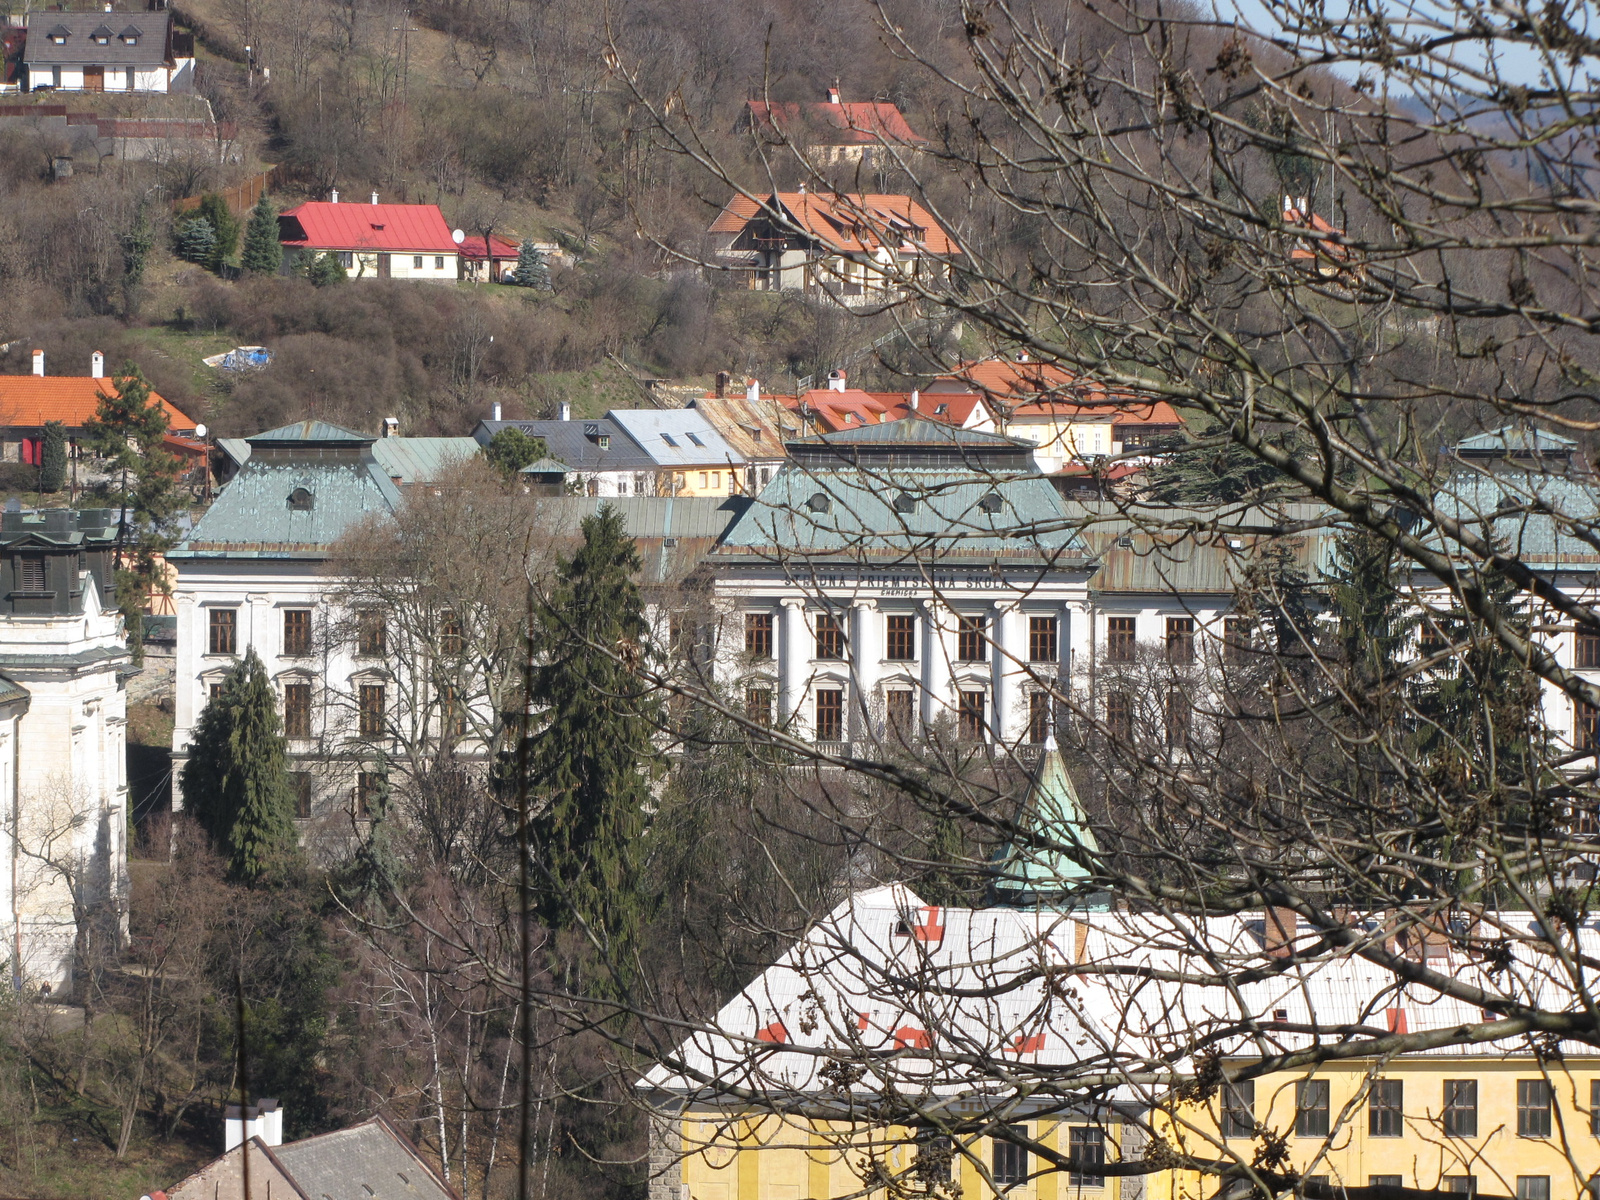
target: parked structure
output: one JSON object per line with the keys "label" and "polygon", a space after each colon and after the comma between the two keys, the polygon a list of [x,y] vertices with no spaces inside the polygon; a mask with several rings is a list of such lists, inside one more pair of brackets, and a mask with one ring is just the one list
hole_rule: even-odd
{"label": "parked structure", "polygon": [[741,130],[754,130],[769,141],[783,141],[798,147],[813,167],[842,163],[887,167],[903,161],[927,145],[927,141],[912,130],[898,106],[889,102],[843,102],[837,85],[828,89],[826,102],[772,102],[761,99],[747,100],[740,124]]}
{"label": "parked structure", "polygon": [[111,511],[52,509],[34,516],[12,508],[0,515],[0,830],[0,860],[10,865],[0,875],[0,956],[10,960],[12,988],[49,986],[56,994],[71,991],[77,944],[113,943],[127,932],[126,678],[134,673],[114,598]]}
{"label": "parked structure", "polygon": [[802,292],[856,307],[887,303],[904,295],[906,279],[938,280],[947,277],[951,258],[960,253],[956,242],[926,209],[908,196],[884,194],[813,194],[803,191],[770,194],[759,200],[741,195],[731,199],[708,230],[729,264],[745,270],[751,290]]}
{"label": "parked structure", "polygon": [[162,11],[35,12],[29,15],[23,52],[25,90],[140,92],[187,92],[193,90],[194,55],[191,36],[174,34],[170,12]]}
{"label": "parked structure", "polygon": [[388,278],[451,282],[459,277],[458,248],[437,204],[381,204],[375,191],[367,204],[340,203],[336,189],[330,201],[304,203],[279,214],[280,239],[286,250],[284,271],[288,271],[303,256],[325,253],[334,255],[353,280]]}
{"label": "parked structure", "polygon": [[[96,350],[91,356],[88,376],[46,376],[44,351],[33,351],[31,375],[0,375],[0,460],[38,465],[42,451],[43,425],[52,420],[65,424],[70,454],[77,455],[77,444],[86,422],[96,414],[102,394],[113,394],[113,380],[105,376],[104,355]],[[197,424],[152,390],[151,398],[159,403],[168,416],[170,449],[182,455],[193,452],[184,442],[192,442]]]}

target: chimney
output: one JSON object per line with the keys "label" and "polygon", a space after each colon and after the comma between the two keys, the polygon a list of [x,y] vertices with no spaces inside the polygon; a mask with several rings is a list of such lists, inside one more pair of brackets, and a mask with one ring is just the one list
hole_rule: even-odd
{"label": "chimney", "polygon": [[558,407],[558,420],[565,422],[570,421],[572,418],[570,402],[562,401]]}
{"label": "chimney", "polygon": [[919,411],[920,394],[917,389],[913,389],[910,398],[910,411],[914,414]]}
{"label": "chimney", "polygon": [[833,105],[840,105],[840,92],[837,84],[828,89],[828,102]]}
{"label": "chimney", "polygon": [[1274,957],[1285,957],[1291,953],[1291,944],[1296,937],[1298,916],[1291,908],[1267,908],[1264,913],[1264,926],[1265,948],[1268,955]]}
{"label": "chimney", "polygon": [[491,419],[496,422],[502,421],[502,408],[500,402],[494,402],[492,406],[492,414]]}
{"label": "chimney", "polygon": [[91,377],[98,379],[104,377],[104,357],[103,353],[99,351],[94,351],[91,356]]}
{"label": "chimney", "polygon": [[836,369],[829,372],[827,380],[827,389],[831,391],[844,392],[846,388],[847,372],[841,369]]}
{"label": "chimney", "polygon": [[746,395],[747,401],[752,404],[759,403],[760,399],[760,385],[758,380],[754,379],[750,379],[747,384]]}
{"label": "chimney", "polygon": [[32,374],[36,376],[45,376],[45,362],[44,351],[41,349],[35,349],[32,354]]}
{"label": "chimney", "polygon": [[798,182],[797,189],[799,195],[806,195],[806,185],[804,181]]}
{"label": "chimney", "polygon": [[379,197],[378,192],[375,190],[370,193],[370,203],[376,206],[379,202]]}
{"label": "chimney", "polygon": [[225,1110],[224,1151],[229,1151],[252,1138],[259,1137],[266,1146],[278,1146],[282,1144],[282,1111],[276,1099],[263,1099],[253,1106],[228,1105]]}
{"label": "chimney", "polygon": [[397,436],[398,430],[398,419],[391,416],[383,419],[382,438],[388,438]]}
{"label": "chimney", "polygon": [[725,398],[730,378],[728,371],[718,371],[716,377],[715,394],[717,398]]}
{"label": "chimney", "polygon": [[335,204],[339,203],[339,194],[337,189],[332,189],[331,194],[331,203]]}

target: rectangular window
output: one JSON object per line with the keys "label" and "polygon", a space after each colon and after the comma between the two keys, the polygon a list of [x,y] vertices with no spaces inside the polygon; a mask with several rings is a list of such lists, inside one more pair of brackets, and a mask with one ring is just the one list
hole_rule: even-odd
{"label": "rectangular window", "polygon": [[370,817],[379,797],[383,779],[379,773],[363,771],[358,773],[355,801],[355,815],[359,818],[366,818]]}
{"label": "rectangular window", "polygon": [[237,609],[209,609],[209,653],[215,655],[233,655],[237,653]]}
{"label": "rectangular window", "polygon": [[312,797],[313,793],[312,776],[309,772],[295,772],[290,774],[291,786],[295,801],[295,817],[307,820],[312,814]]}
{"label": "rectangular window", "polygon": [[419,255],[415,255],[413,258],[413,269],[420,270],[423,266],[423,256]]}
{"label": "rectangular window", "polygon": [[[1024,1182],[1028,1175],[1028,1152],[1024,1147],[996,1137],[993,1141],[992,1164],[992,1177],[997,1187],[1008,1187]],[[1020,1138],[1028,1138],[1027,1126],[1009,1126],[1011,1133]]]}
{"label": "rectangular window", "polygon": [[705,472],[701,472],[700,477],[701,481],[700,485],[703,490],[709,489],[710,485],[709,478],[709,473]]}
{"label": "rectangular window", "polygon": [[383,613],[373,610],[367,610],[358,615],[358,655],[365,657],[382,657],[386,651],[386,623]]}
{"label": "rectangular window", "polygon": [[760,660],[769,660],[773,657],[774,643],[774,620],[771,613],[746,613],[745,618],[745,651],[750,657]]}
{"label": "rectangular window", "polygon": [[773,691],[770,687],[754,686],[745,689],[745,714],[747,719],[758,726],[770,727],[772,723],[773,707]]}
{"label": "rectangular window", "polygon": [[337,252],[338,264],[347,270],[351,269],[354,265],[353,252],[347,251]]}
{"label": "rectangular window", "polygon": [[283,653],[285,658],[304,658],[311,653],[311,610],[307,608],[285,608],[283,612]]}
{"label": "rectangular window", "polygon": [[938,1135],[918,1137],[916,1176],[919,1180],[929,1182],[947,1182],[956,1178],[957,1156],[952,1139],[947,1136]]}
{"label": "rectangular window", "polygon": [[211,683],[208,687],[208,700],[215,701],[221,697],[225,689],[225,685],[221,683]]}
{"label": "rectangular window", "polygon": [[843,740],[843,692],[839,689],[818,689],[815,698],[816,740],[824,742],[838,742]]}
{"label": "rectangular window", "polygon": [[1297,1137],[1326,1137],[1330,1131],[1330,1081],[1313,1079],[1300,1082],[1297,1086],[1295,1133]]}
{"label": "rectangular window", "polygon": [[385,689],[384,685],[361,685],[359,689],[359,731],[361,736],[368,737],[382,736],[384,729]]}
{"label": "rectangular window", "polygon": [[1403,1080],[1380,1079],[1373,1082],[1369,1092],[1369,1135],[1375,1137],[1399,1137],[1403,1135]]}
{"label": "rectangular window", "polygon": [[1237,617],[1229,617],[1224,620],[1224,634],[1223,657],[1225,663],[1231,665],[1245,665],[1252,660],[1253,634],[1252,624],[1245,618]]}
{"label": "rectangular window", "polygon": [[893,661],[912,661],[916,658],[915,651],[916,618],[910,615],[887,615],[886,620],[886,659]]}
{"label": "rectangular window", "polygon": [[1594,750],[1600,747],[1600,710],[1582,701],[1576,701],[1574,707],[1575,716],[1573,742],[1574,748],[1578,750]]}
{"label": "rectangular window", "polygon": [[1550,1200],[1550,1177],[1545,1174],[1535,1176],[1516,1176],[1516,1200]]}
{"label": "rectangular window", "polygon": [[836,617],[830,614],[819,614],[815,619],[816,658],[830,660],[842,659],[844,642],[842,629]]}
{"label": "rectangular window", "polygon": [[1549,1083],[1543,1079],[1526,1079],[1517,1081],[1517,1133],[1523,1137],[1546,1138],[1552,1134],[1552,1095]]}
{"label": "rectangular window", "polygon": [[1043,745],[1052,730],[1051,711],[1053,698],[1050,693],[1039,691],[1029,693],[1029,705],[1027,734],[1029,745]]}
{"label": "rectangular window", "polygon": [[1127,693],[1113,692],[1106,696],[1106,728],[1109,736],[1124,741],[1131,740],[1133,727],[1131,698]]}
{"label": "rectangular window", "polygon": [[1035,663],[1054,663],[1059,661],[1058,644],[1058,620],[1053,617],[1030,617],[1029,622],[1029,661]]}
{"label": "rectangular window", "polygon": [[1225,1084],[1222,1091],[1222,1134],[1224,1138],[1254,1138],[1257,1126],[1254,1118],[1255,1080],[1244,1080],[1229,1084]]}
{"label": "rectangular window", "polygon": [[1192,710],[1188,698],[1181,690],[1175,688],[1168,692],[1166,703],[1165,719],[1166,739],[1169,747],[1179,747],[1185,745],[1189,738]]}
{"label": "rectangular window", "polygon": [[284,686],[284,734],[286,738],[304,739],[312,737],[311,726],[312,690],[310,683],[289,683]]}
{"label": "rectangular window", "polygon": [[1600,1079],[1591,1080],[1590,1091],[1590,1131],[1593,1136],[1600,1137]]}
{"label": "rectangular window", "polygon": [[458,738],[464,736],[467,730],[466,709],[455,687],[446,683],[440,689],[440,719],[441,735],[450,738]]}
{"label": "rectangular window", "polygon": [[1108,661],[1117,662],[1130,662],[1134,660],[1136,643],[1136,617],[1113,617],[1107,619],[1107,634],[1106,653]]}
{"label": "rectangular window", "polygon": [[960,662],[983,662],[986,657],[986,618],[982,616],[958,616],[957,657]]}
{"label": "rectangular window", "polygon": [[1476,1196],[1476,1175],[1448,1175],[1442,1177],[1440,1190],[1470,1196]]}
{"label": "rectangular window", "polygon": [[887,726],[890,731],[902,737],[909,735],[913,729],[914,713],[914,693],[908,689],[891,689],[885,693],[885,714]]}
{"label": "rectangular window", "polygon": [[[1104,1131],[1097,1127],[1072,1127],[1070,1131],[1070,1145],[1071,1157],[1080,1168],[1091,1168],[1105,1164],[1105,1144]],[[1070,1186],[1086,1188],[1103,1188],[1105,1183],[1105,1177],[1090,1170],[1072,1170],[1069,1176]]]}
{"label": "rectangular window", "polygon": [[1186,664],[1194,661],[1194,618],[1168,618],[1166,622],[1166,634],[1165,645],[1167,662],[1175,664]]}
{"label": "rectangular window", "polygon": [[958,717],[958,735],[962,741],[984,741],[986,728],[985,715],[987,694],[979,689],[959,692]]}
{"label": "rectangular window", "polygon": [[17,556],[17,589],[23,592],[42,592],[47,590],[46,556],[29,554]]}
{"label": "rectangular window", "polygon": [[1476,1137],[1478,1133],[1478,1086],[1476,1080],[1456,1080],[1446,1079],[1444,1083],[1442,1122],[1444,1135],[1452,1137]]}
{"label": "rectangular window", "polygon": [[1578,669],[1600,669],[1600,633],[1580,632],[1575,635],[1575,649],[1574,666]]}
{"label": "rectangular window", "polygon": [[1368,1175],[1368,1188],[1399,1188],[1403,1186],[1403,1175]]}
{"label": "rectangular window", "polygon": [[459,615],[448,609],[442,612],[440,618],[440,652],[447,657],[459,657],[464,651],[464,633]]}

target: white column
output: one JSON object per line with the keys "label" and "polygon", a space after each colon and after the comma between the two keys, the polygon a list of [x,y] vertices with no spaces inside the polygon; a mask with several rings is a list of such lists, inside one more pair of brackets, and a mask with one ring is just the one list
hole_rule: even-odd
{"label": "white column", "polygon": [[204,633],[197,626],[197,607],[192,595],[180,594],[177,599],[176,637],[174,671],[175,703],[175,727],[186,736],[197,718],[196,703],[196,677],[198,673],[199,639]]}
{"label": "white column", "polygon": [[946,627],[953,623],[949,609],[939,600],[930,600],[923,603],[923,657],[922,672],[923,694],[921,707],[923,722],[931,724],[950,712],[950,650]]}
{"label": "white column", "polygon": [[851,712],[851,737],[859,740],[871,738],[871,711],[879,681],[884,650],[882,619],[874,599],[858,599],[853,606],[850,648],[852,684]]}
{"label": "white column", "polygon": [[782,599],[780,659],[781,720],[794,724],[794,731],[798,736],[804,723],[800,710],[803,704],[808,665],[812,655],[812,641],[810,632],[807,628],[805,599],[801,598]]}
{"label": "white column", "polygon": [[264,664],[271,662],[277,651],[276,640],[270,636],[269,627],[271,612],[271,597],[264,594],[252,594],[247,597],[249,617],[247,630],[240,630],[240,642],[237,648],[239,657],[243,658],[247,649],[253,647]]}
{"label": "white column", "polygon": [[991,661],[992,682],[991,701],[993,708],[989,723],[995,743],[1008,743],[1016,737],[1017,716],[1014,710],[1021,692],[1019,685],[1027,666],[1026,632],[1019,638],[1017,627],[1025,620],[1010,603],[996,602],[992,616]]}

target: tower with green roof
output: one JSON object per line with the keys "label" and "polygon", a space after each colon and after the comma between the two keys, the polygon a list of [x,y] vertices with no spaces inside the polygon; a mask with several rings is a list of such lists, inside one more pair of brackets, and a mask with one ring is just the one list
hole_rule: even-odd
{"label": "tower with green roof", "polygon": [[1020,846],[1016,840],[1007,841],[994,854],[992,896],[997,904],[1012,907],[1047,906],[1095,911],[1109,908],[1109,893],[1091,890],[1092,874],[1080,860],[1099,855],[1099,847],[1053,736],[1046,741],[1015,822],[1019,830],[1032,834]]}

